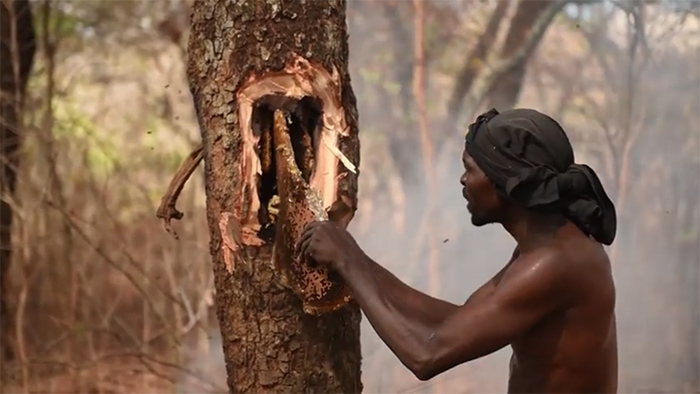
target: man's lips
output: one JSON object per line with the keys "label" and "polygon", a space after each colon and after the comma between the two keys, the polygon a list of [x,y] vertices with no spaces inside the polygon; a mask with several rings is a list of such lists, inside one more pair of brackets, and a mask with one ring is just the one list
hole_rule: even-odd
{"label": "man's lips", "polygon": [[464,198],[467,202],[466,209],[471,212],[470,207],[470,203],[469,198],[468,198],[466,193],[466,189],[463,189],[462,192],[462,194]]}

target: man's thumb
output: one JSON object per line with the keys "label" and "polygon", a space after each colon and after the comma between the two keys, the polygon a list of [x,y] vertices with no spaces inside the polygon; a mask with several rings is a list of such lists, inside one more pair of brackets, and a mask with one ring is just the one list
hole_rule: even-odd
{"label": "man's thumb", "polygon": [[346,229],[354,216],[354,210],[349,204],[345,202],[343,196],[332,204],[327,211],[329,221],[341,226]]}

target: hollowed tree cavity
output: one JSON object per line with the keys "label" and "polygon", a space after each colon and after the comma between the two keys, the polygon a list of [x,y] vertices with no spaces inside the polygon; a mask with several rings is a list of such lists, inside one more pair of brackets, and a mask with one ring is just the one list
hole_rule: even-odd
{"label": "hollowed tree cavity", "polygon": [[258,142],[255,147],[255,152],[260,160],[261,174],[258,179],[257,188],[260,205],[258,211],[258,219],[261,226],[259,233],[260,238],[268,243],[274,240],[279,202],[277,167],[275,151],[276,147],[273,137],[273,117],[275,109],[281,109],[285,112],[296,166],[307,183],[311,183],[316,169],[316,153],[319,149],[322,103],[316,98],[306,96],[299,100],[279,95],[267,95],[262,97],[254,103],[252,115],[252,127],[253,135]]}
{"label": "hollowed tree cavity", "polygon": [[[340,151],[340,140],[349,136],[349,129],[341,99],[340,74],[336,68],[327,69],[321,65],[313,63],[296,54],[291,54],[283,70],[260,75],[251,74],[236,93],[238,105],[238,122],[241,144],[238,160],[242,186],[235,205],[235,214],[242,226],[242,244],[252,246],[269,244],[275,232],[274,206],[280,180],[275,158],[275,145],[271,137],[273,112],[284,111],[287,115],[277,123],[285,132],[275,135],[290,144],[283,152],[289,164],[281,169],[289,175],[289,168],[294,168],[292,185],[287,192],[303,190],[309,195],[303,197],[299,196],[294,202],[316,200],[314,204],[305,203],[301,207],[313,207],[313,212],[328,210],[339,198],[339,166],[344,166],[348,171],[356,173],[355,165]],[[346,219],[353,217],[351,209]],[[354,206],[351,202],[346,202],[348,207]],[[290,206],[288,200],[282,207]],[[292,223],[299,223],[298,217]]]}

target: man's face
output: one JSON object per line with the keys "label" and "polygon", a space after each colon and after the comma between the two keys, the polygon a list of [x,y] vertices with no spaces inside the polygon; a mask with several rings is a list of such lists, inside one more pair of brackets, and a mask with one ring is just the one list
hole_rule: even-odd
{"label": "man's face", "polygon": [[465,150],[462,155],[462,159],[465,170],[464,174],[460,177],[460,182],[463,186],[462,194],[467,202],[467,209],[472,215],[471,220],[473,225],[480,226],[496,222],[500,219],[504,210],[504,202],[497,192],[494,186],[470,155]]}

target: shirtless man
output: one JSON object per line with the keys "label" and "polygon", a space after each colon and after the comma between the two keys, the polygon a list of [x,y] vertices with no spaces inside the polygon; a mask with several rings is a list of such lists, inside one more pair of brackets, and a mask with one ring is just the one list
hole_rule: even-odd
{"label": "shirtless man", "polygon": [[508,345],[513,348],[508,393],[611,393],[617,391],[617,355],[615,313],[615,290],[609,261],[601,243],[611,245],[616,231],[615,210],[592,169],[574,163],[573,151],[566,135],[556,121],[534,110],[518,109],[499,113],[495,109],[483,114],[469,127],[462,159],[465,171],[460,180],[473,225],[500,223],[518,243],[512,258],[500,271],[459,306],[431,297],[408,286],[366,255],[346,230],[330,222],[316,222],[309,225],[298,241],[297,250],[339,271],[353,289],[355,298],[376,332],[399,359],[419,380],[427,380],[458,365],[490,354]]}

